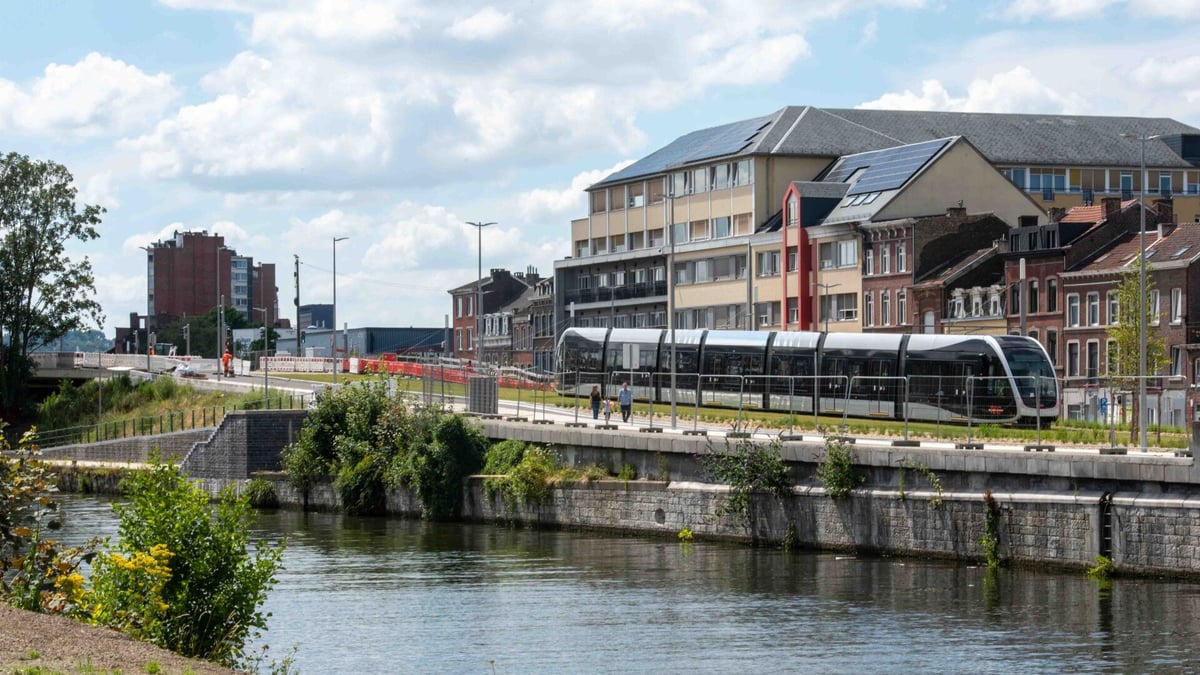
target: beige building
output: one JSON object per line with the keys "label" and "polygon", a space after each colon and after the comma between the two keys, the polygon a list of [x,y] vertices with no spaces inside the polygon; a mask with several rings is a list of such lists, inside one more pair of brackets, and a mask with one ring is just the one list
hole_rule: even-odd
{"label": "beige building", "polygon": [[[739,328],[814,328],[828,317],[831,330],[861,330],[863,248],[855,223],[938,214],[961,203],[973,212],[986,210],[1016,225],[1018,216],[1039,212],[1038,206],[1066,207],[1141,188],[1138,170],[1142,143],[1121,134],[1161,135],[1146,143],[1147,194],[1174,196],[1176,212],[1183,218],[1200,218],[1200,130],[1169,119],[825,109],[797,105],[768,115],[689,133],[588,188],[588,215],[572,222],[571,257],[555,262],[556,334],[568,326]],[[834,174],[849,156],[943,141],[932,164],[923,165],[917,180],[894,192],[886,202],[865,204],[871,192],[851,193],[863,176]],[[839,202],[818,218],[808,206],[829,207],[830,197],[811,183],[817,181],[849,184],[842,193],[850,203]],[[785,197],[794,182],[810,183],[787,220],[800,226],[783,228]],[[801,238],[813,225],[812,236],[821,238],[805,257]],[[876,210],[864,221],[863,205]],[[828,302],[828,315],[813,309]],[[668,275],[668,259],[674,256],[674,270]]]}

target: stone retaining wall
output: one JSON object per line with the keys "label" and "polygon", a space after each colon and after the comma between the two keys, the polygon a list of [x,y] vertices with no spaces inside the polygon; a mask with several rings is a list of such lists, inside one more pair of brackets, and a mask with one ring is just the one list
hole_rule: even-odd
{"label": "stone retaining wall", "polygon": [[155,435],[139,436],[93,443],[49,448],[41,451],[44,458],[51,460],[73,460],[90,462],[131,463],[139,464],[147,462],[152,449],[157,447],[162,458],[183,458],[196,443],[208,439],[216,429],[216,426]]}

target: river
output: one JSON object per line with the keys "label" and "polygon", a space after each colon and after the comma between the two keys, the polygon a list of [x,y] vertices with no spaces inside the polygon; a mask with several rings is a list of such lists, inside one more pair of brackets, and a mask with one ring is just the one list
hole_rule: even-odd
{"label": "river", "polygon": [[[1115,580],[1107,590],[1082,574],[1006,568],[990,574],[981,567],[957,563],[819,553],[795,554],[731,544],[614,536],[609,534],[516,530],[484,525],[440,524],[289,511],[260,513],[254,536],[288,540],[285,563],[265,608],[272,613],[265,638],[275,659],[296,645],[295,664],[301,673],[754,672],[1097,672],[1196,671],[1200,664],[1200,585],[1160,580]],[[67,524],[60,538],[75,542],[92,535],[115,535],[116,521],[106,499],[66,495]]]}

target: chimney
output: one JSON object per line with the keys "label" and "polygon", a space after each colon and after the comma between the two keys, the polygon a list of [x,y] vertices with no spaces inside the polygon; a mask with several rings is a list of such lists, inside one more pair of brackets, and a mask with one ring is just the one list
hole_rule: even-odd
{"label": "chimney", "polygon": [[1173,203],[1173,199],[1156,199],[1153,204],[1153,208],[1157,215],[1157,221],[1160,225],[1166,223],[1174,223]]}
{"label": "chimney", "polygon": [[1038,216],[1034,215],[1023,215],[1018,217],[1018,227],[1020,228],[1037,226]]}
{"label": "chimney", "polygon": [[1102,199],[1102,213],[1104,218],[1107,219],[1112,217],[1120,211],[1121,199],[1118,197],[1106,197]]}
{"label": "chimney", "polygon": [[962,205],[954,207],[949,207],[947,210],[947,216],[953,223],[960,223],[966,221],[966,209]]}
{"label": "chimney", "polygon": [[1051,222],[1059,222],[1066,214],[1066,209],[1059,207],[1051,207],[1048,211],[1048,215]]}

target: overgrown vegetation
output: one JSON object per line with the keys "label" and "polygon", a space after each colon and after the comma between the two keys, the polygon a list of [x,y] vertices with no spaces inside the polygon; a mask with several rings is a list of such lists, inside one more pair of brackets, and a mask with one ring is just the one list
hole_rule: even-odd
{"label": "overgrown vegetation", "polygon": [[504,475],[490,476],[484,480],[484,493],[490,497],[500,494],[508,503],[534,505],[543,503],[550,497],[553,480],[562,468],[557,454],[548,447],[528,445],[522,454],[520,461],[506,471]]}
{"label": "overgrown vegetation", "polygon": [[1103,582],[1109,581],[1115,572],[1115,568],[1111,559],[1105,556],[1096,555],[1096,565],[1087,570],[1088,577]]}
{"label": "overgrown vegetation", "polygon": [[297,442],[283,451],[283,464],[292,484],[306,490],[315,480],[331,477],[346,512],[356,514],[378,514],[384,511],[388,487],[405,486],[414,491],[426,519],[443,520],[455,517],[461,505],[463,479],[481,469],[488,440],[466,418],[437,407],[419,407],[401,396],[389,396],[385,379],[376,378],[324,394],[309,416]]}
{"label": "overgrown vegetation", "polygon": [[255,477],[249,482],[246,488],[245,493],[250,506],[257,509],[268,509],[277,508],[279,504],[278,496],[273,483],[261,477]]}
{"label": "overgrown vegetation", "polygon": [[853,489],[862,481],[862,477],[854,468],[854,456],[848,444],[844,443],[841,438],[828,433],[825,438],[825,450],[818,464],[816,472],[817,479],[825,488],[831,498],[838,500],[848,497]]}
{"label": "overgrown vegetation", "polygon": [[925,465],[919,462],[914,463],[907,458],[903,458],[898,462],[899,472],[899,491],[901,500],[906,499],[905,486],[905,470],[912,470],[925,478],[935,494],[930,500],[931,508],[938,509],[943,506],[943,489],[940,477]]}
{"label": "overgrown vegetation", "polygon": [[182,475],[178,468],[153,455],[147,470],[132,473],[125,483],[129,503],[113,505],[119,519],[119,543],[95,559],[92,575],[92,590],[83,597],[81,615],[93,623],[112,627],[180,654],[234,666],[244,658],[246,640],[265,628],[267,616],[260,609],[281,565],[283,547],[259,542],[251,551],[249,536],[251,512],[246,496],[237,497],[228,489],[213,507],[208,495]]}
{"label": "overgrown vegetation", "polygon": [[1002,563],[999,552],[999,545],[1000,523],[1002,512],[999,504],[989,489],[984,492],[985,516],[985,524],[984,533],[980,540],[980,544],[983,550],[988,569],[997,569]]}
{"label": "overgrown vegetation", "polygon": [[710,441],[707,454],[696,456],[701,468],[715,482],[730,486],[729,496],[714,510],[717,516],[740,516],[749,520],[748,506],[751,494],[759,493],[769,494],[781,499],[790,494],[791,486],[787,465],[782,458],[779,440],[764,444],[747,439],[727,440],[723,449],[717,451]]}

